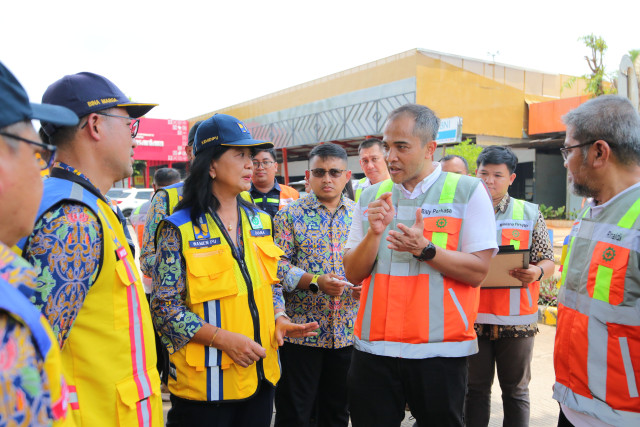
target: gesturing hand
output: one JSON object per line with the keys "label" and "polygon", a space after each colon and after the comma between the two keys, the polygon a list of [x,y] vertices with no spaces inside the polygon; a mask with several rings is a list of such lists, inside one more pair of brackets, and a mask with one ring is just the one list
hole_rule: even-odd
{"label": "gesturing hand", "polygon": [[389,235],[386,240],[390,242],[387,248],[400,252],[409,252],[417,256],[421,253],[422,249],[427,246],[429,242],[424,236],[424,222],[420,207],[416,211],[416,219],[413,225],[409,227],[403,224],[398,224],[398,228],[400,231],[393,230],[389,231]]}
{"label": "gesturing hand", "polygon": [[297,338],[303,337],[316,336],[318,332],[313,332],[320,327],[317,322],[313,322],[302,324],[293,323],[285,317],[281,316],[276,321],[276,326],[275,335],[278,345],[282,346],[284,343],[283,337],[286,336]]}
{"label": "gesturing hand", "polygon": [[389,192],[385,193],[379,198],[369,204],[367,209],[369,225],[373,233],[378,234],[382,234],[386,228],[391,222],[395,214],[395,210],[392,204],[392,193]]}
{"label": "gesturing hand", "polygon": [[264,348],[254,341],[244,335],[222,329],[220,329],[215,342],[217,348],[224,352],[238,365],[245,368],[262,358],[266,358],[266,352]]}
{"label": "gesturing hand", "polygon": [[346,285],[347,287],[347,282],[343,281],[338,275],[332,273],[321,275],[318,279],[318,285],[320,289],[326,294],[332,296],[340,296],[343,292]]}

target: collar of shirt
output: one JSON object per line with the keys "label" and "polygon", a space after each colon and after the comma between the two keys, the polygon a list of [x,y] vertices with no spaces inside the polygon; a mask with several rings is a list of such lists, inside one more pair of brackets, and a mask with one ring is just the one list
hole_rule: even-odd
{"label": "collar of shirt", "polygon": [[596,205],[593,198],[589,201],[588,205],[590,206],[590,218],[594,218],[599,215],[602,211],[612,204],[616,199],[620,197],[624,194],[635,189],[640,188],[640,181],[619,193],[605,203],[604,204]]}
{"label": "collar of shirt", "polygon": [[434,169],[431,174],[426,177],[419,183],[415,187],[411,193],[401,184],[394,184],[398,189],[405,197],[410,200],[415,199],[426,192],[430,187],[436,181],[440,175],[442,171],[441,166],[439,162],[432,162]]}
{"label": "collar of shirt", "polygon": [[251,187],[250,192],[254,192],[258,194],[268,194],[273,191],[275,190],[276,191],[279,193],[281,192],[281,188],[277,180],[274,180],[274,186],[268,192],[264,193],[257,189],[253,183],[251,183]]}
{"label": "collar of shirt", "polygon": [[[303,198],[306,205],[310,208],[317,209],[321,207],[328,210],[317,198],[315,194],[312,192]],[[344,207],[344,200],[345,196],[346,195],[342,194],[341,195],[340,201],[336,209],[336,211]]]}
{"label": "collar of shirt", "polygon": [[506,210],[510,201],[510,197],[508,193],[506,193],[500,201],[495,209],[496,214],[499,210],[503,214]]}

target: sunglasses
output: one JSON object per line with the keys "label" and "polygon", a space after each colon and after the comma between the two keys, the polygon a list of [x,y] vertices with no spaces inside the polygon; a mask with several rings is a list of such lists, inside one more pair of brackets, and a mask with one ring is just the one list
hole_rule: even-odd
{"label": "sunglasses", "polygon": [[337,178],[341,177],[343,173],[347,171],[348,170],[338,169],[333,169],[328,170],[320,168],[316,168],[311,170],[310,169],[311,174],[315,177],[318,178],[322,178],[328,173],[333,178]]}

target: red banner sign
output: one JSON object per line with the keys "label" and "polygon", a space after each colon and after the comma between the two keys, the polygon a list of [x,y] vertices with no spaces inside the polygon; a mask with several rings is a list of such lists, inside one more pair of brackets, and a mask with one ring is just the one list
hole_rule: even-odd
{"label": "red banner sign", "polygon": [[188,121],[184,120],[173,120],[141,118],[138,133],[135,139],[138,145],[134,152],[134,160],[154,160],[172,162],[186,162],[187,158],[185,150],[188,140]]}

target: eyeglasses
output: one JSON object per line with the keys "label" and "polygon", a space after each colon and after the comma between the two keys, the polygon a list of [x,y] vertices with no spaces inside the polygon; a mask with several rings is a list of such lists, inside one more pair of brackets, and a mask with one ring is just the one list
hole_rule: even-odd
{"label": "eyeglasses", "polygon": [[266,169],[267,168],[268,168],[276,162],[266,160],[264,161],[255,161],[255,160],[251,163],[253,163],[253,167],[257,169],[258,168],[261,166]]}
{"label": "eyeglasses", "polygon": [[[138,132],[140,119],[133,118],[128,116],[115,115],[101,112],[94,113],[100,115],[104,116],[120,118],[124,118],[132,121],[130,127],[131,134],[131,138],[135,138],[136,137]],[[88,123],[88,121],[82,125],[80,129],[83,129]]]}
{"label": "eyeglasses", "polygon": [[560,151],[564,160],[566,161],[569,153],[569,150],[580,147],[586,146],[594,143],[598,141],[599,140],[594,140],[592,141],[580,144],[567,147],[562,147],[561,146]]}
{"label": "eyeglasses", "polygon": [[41,170],[45,170],[51,167],[55,156],[56,148],[54,145],[46,144],[33,141],[23,138],[19,136],[3,132],[0,132],[0,135],[18,140],[40,148],[34,153],[37,160]]}
{"label": "eyeglasses", "polygon": [[327,172],[333,178],[338,178],[342,176],[343,172],[346,172],[347,170],[338,169],[334,169],[326,170],[321,168],[311,169],[310,171],[313,176],[319,178],[323,178]]}

